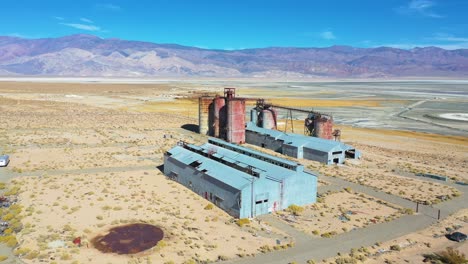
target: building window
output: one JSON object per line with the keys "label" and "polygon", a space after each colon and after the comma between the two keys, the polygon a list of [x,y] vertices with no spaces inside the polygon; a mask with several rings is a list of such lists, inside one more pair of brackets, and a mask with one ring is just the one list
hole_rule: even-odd
{"label": "building window", "polygon": [[178,173],[177,173],[173,171],[172,170],[169,174],[169,178],[173,180],[177,180],[178,176]]}
{"label": "building window", "polygon": [[192,167],[197,167],[201,165],[202,163],[198,161],[195,161],[191,163],[188,165]]}
{"label": "building window", "polygon": [[219,207],[220,207],[221,203],[222,203],[223,199],[215,195],[214,198],[214,204]]}

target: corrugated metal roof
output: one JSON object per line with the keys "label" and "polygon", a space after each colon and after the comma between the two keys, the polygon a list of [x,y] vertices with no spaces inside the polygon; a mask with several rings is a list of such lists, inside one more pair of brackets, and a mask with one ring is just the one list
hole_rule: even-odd
{"label": "corrugated metal roof", "polygon": [[282,132],[276,130],[272,130],[263,128],[257,126],[252,123],[248,123],[246,130],[269,136],[279,139],[283,140],[285,145],[289,145],[297,147],[304,147],[319,150],[325,152],[330,152],[344,150],[353,149],[353,147],[337,141],[330,140],[313,137],[303,135],[295,134],[290,134]]}
{"label": "corrugated metal roof", "polygon": [[[215,154],[223,156],[223,159],[237,162],[241,164],[245,164],[253,167],[259,169],[262,176],[271,178],[279,181],[287,177],[297,174],[301,174],[303,172],[298,172],[288,169],[282,167],[262,160],[257,159],[247,155],[239,153],[235,151],[230,150],[208,143],[207,143],[199,147],[203,148],[206,153],[210,151],[215,151]],[[262,153],[266,156],[267,154]]]}
{"label": "corrugated metal roof", "polygon": [[[221,181],[230,186],[238,190],[242,190],[242,189],[253,181],[255,177],[248,174],[235,169],[191,151],[180,146],[176,146],[168,151],[171,155],[171,157],[187,165],[188,165],[195,161],[201,163],[196,169],[199,171],[207,170],[204,173],[216,179]],[[192,147],[196,147],[195,145],[189,145]]]}
{"label": "corrugated metal roof", "polygon": [[[282,158],[271,155],[258,151],[227,142],[226,141],[215,138],[209,138],[209,142],[215,142],[221,144],[221,145],[230,146],[244,152],[248,153],[252,153],[256,155],[266,157],[271,160],[286,164],[294,167],[298,166],[302,166],[302,165],[287,159]],[[281,133],[282,132],[276,131],[273,132],[277,132]]]}

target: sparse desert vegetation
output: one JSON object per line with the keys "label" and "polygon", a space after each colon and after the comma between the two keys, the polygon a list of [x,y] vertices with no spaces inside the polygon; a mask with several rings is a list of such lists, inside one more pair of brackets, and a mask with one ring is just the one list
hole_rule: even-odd
{"label": "sparse desert vegetation", "polygon": [[[17,257],[28,263],[168,263],[195,263],[247,257],[294,247],[296,242],[284,231],[252,219],[234,219],[201,197],[166,178],[157,167],[162,164],[162,154],[181,140],[200,144],[207,139],[188,130],[196,130],[197,110],[196,98],[199,94],[220,92],[219,85],[201,85],[184,82],[167,84],[100,84],[14,83],[2,82],[0,86],[0,110],[7,118],[0,119],[0,150],[11,155],[11,164],[0,175],[13,179],[0,185],[4,195],[18,197],[18,203],[0,211],[1,220],[11,223],[0,240],[3,244],[14,247],[12,256],[0,256],[0,261]],[[450,200],[462,194],[451,186],[415,177],[415,173],[430,173],[444,175],[456,180],[467,180],[466,138],[429,136],[423,133],[396,132],[339,126],[343,131],[342,140],[363,151],[363,160],[348,162],[342,166],[327,166],[311,161],[301,160],[308,168],[327,176],[342,178],[411,200],[435,204],[442,202],[438,197],[445,196]],[[320,196],[316,204],[304,206],[293,206],[275,215],[279,221],[305,233],[313,239],[327,239],[371,225],[388,222],[414,212],[350,189],[331,191]],[[88,241],[115,226],[136,222],[150,223],[160,227],[165,231],[165,238],[149,251],[131,256],[120,256],[102,253],[92,247]],[[429,236],[442,234],[446,224],[441,224],[428,235],[424,233],[382,243],[373,247],[357,247],[348,254],[344,253],[332,261],[336,263],[373,262],[392,257],[398,247],[403,255],[413,248],[417,249],[428,248],[427,254],[446,249],[437,245],[442,238],[430,240]],[[290,98],[279,101],[282,105],[353,108],[377,108],[408,104],[406,100],[383,100],[378,98],[366,100],[321,100],[323,90],[312,99]],[[264,89],[240,90],[240,94],[257,97],[264,93]],[[421,243],[411,244],[406,240],[428,239],[431,248]],[[326,177],[320,177],[319,187],[330,187]],[[376,251],[383,248],[390,251],[381,257],[376,255]],[[72,243],[76,237],[83,239],[81,248]],[[284,91],[271,92],[271,97],[284,96]],[[456,221],[466,220],[466,215],[455,215]],[[281,155],[262,149],[272,155]],[[278,246],[277,239],[283,242]]]}
{"label": "sparse desert vegetation", "polygon": [[294,205],[292,210],[288,209],[283,212],[277,212],[277,216],[282,220],[300,230],[312,235],[327,238],[358,228],[362,228],[372,224],[391,221],[401,216],[400,207],[388,203],[366,195],[358,193],[342,191],[340,192],[331,192],[321,195],[317,203],[298,209]]}

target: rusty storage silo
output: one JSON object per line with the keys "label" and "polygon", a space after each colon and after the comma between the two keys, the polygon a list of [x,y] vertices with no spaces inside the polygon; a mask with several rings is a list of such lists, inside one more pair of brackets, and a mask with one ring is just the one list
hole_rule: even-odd
{"label": "rusty storage silo", "polygon": [[213,102],[213,98],[211,97],[206,96],[202,96],[200,97],[199,98],[199,133],[205,135],[210,135],[210,127],[209,123],[210,119],[210,106]]}
{"label": "rusty storage silo", "polygon": [[331,116],[321,115],[314,117],[314,134],[313,136],[324,139],[329,139],[329,140],[333,139],[333,120]]}
{"label": "rusty storage silo", "polygon": [[214,118],[213,129],[213,133],[214,137],[221,138],[219,137],[223,138],[225,137],[226,119],[226,106],[225,108],[226,101],[224,97],[221,97],[217,96],[213,101],[213,114]]}
{"label": "rusty storage silo", "polygon": [[227,131],[226,140],[229,142],[236,143],[240,144],[245,143],[245,99],[237,98],[231,98],[227,100],[227,122],[226,127],[227,125]]}
{"label": "rusty storage silo", "polygon": [[265,109],[261,111],[262,119],[261,117],[262,122],[261,126],[266,129],[277,129],[276,122],[277,113],[271,108],[267,109]]}

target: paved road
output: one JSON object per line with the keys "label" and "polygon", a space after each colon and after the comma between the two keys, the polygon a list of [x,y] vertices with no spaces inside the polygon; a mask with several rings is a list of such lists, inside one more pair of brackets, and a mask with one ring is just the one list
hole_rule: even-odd
{"label": "paved road", "polygon": [[347,253],[353,248],[358,248],[362,246],[367,247],[373,245],[377,242],[381,242],[397,238],[408,233],[423,229],[428,226],[436,222],[436,220],[422,215],[407,216],[407,215],[391,222],[372,225],[368,227],[355,230],[328,239],[324,238],[315,238],[311,237],[306,241],[296,241],[296,246],[285,251],[277,251],[266,254],[260,254],[253,258],[240,259],[224,262],[222,263],[241,264],[262,264],[266,263],[273,264],[285,264],[294,261],[300,263],[304,263],[308,260],[315,260],[316,262],[326,258],[336,256],[338,252]]}
{"label": "paved road", "polygon": [[[405,215],[393,221],[371,225],[365,228],[358,229],[330,238],[321,238],[313,237],[292,228],[286,224],[282,223],[272,215],[267,215],[262,217],[263,220],[268,222],[274,226],[281,229],[296,239],[296,246],[288,250],[271,252],[266,254],[259,254],[255,257],[251,258],[245,258],[222,262],[228,264],[261,264],[265,263],[276,264],[285,264],[294,261],[300,263],[304,263],[308,260],[320,261],[323,259],[336,256],[338,252],[347,253],[353,248],[366,247],[371,246],[378,242],[382,242],[398,238],[398,237],[421,230],[437,222],[437,210],[441,208],[441,217],[442,219],[459,210],[467,207],[468,198],[465,194],[461,196],[433,207],[420,205],[420,213],[413,215]],[[399,197],[376,190],[370,187],[364,186],[338,178],[328,177],[322,177],[332,185],[323,186],[319,187],[319,193],[329,190],[341,190],[345,187],[349,187],[356,191],[361,192],[406,208],[415,208],[415,203]]]}
{"label": "paved road", "polygon": [[412,120],[414,121],[432,125],[432,126],[436,126],[449,129],[459,131],[466,132],[468,131],[460,128],[453,127],[446,125],[441,124],[417,118],[405,115],[403,115],[409,112],[421,104],[422,104],[428,101],[435,101],[433,100],[423,100],[406,107],[405,109],[393,115],[395,116],[403,119]]}

